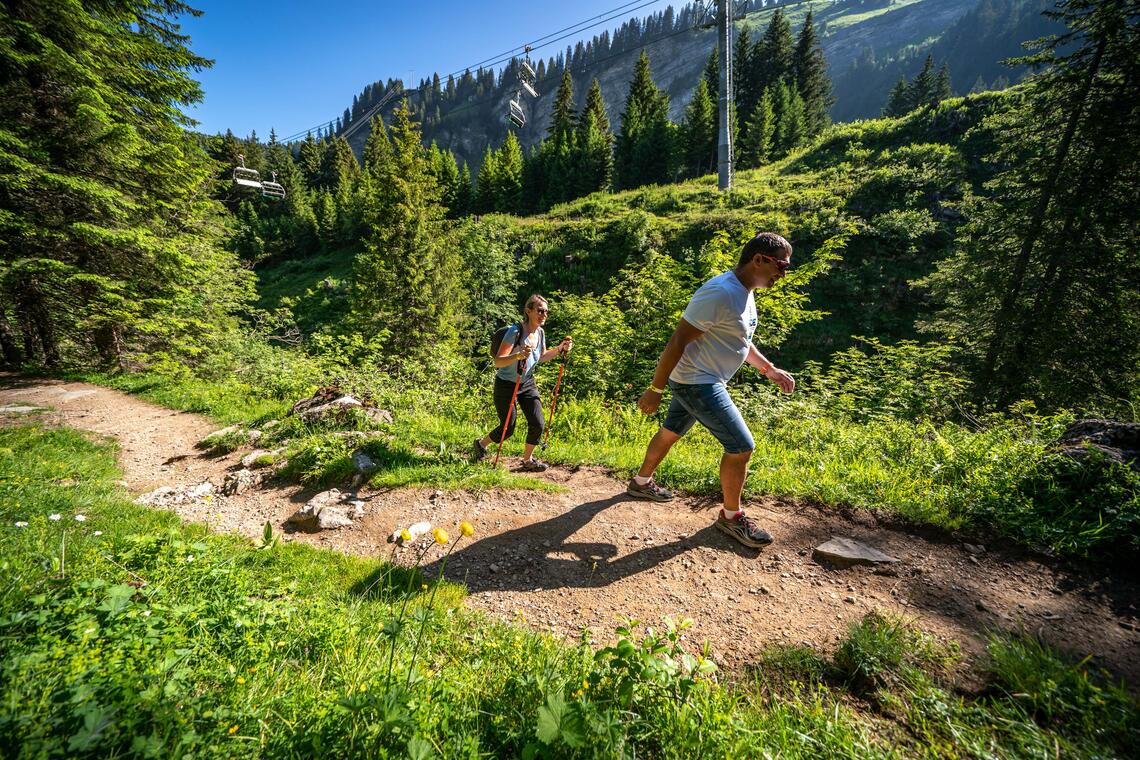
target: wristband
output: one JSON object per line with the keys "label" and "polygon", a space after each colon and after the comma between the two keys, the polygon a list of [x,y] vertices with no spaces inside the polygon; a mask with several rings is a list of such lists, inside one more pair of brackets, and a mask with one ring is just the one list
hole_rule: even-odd
{"label": "wristband", "polygon": [[658,388],[651,383],[649,385],[649,390],[659,394],[663,394],[665,389],[663,388]]}

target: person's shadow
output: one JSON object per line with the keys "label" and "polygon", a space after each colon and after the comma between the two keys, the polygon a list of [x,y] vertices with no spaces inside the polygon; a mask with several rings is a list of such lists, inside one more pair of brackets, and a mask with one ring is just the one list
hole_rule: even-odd
{"label": "person's shadow", "polygon": [[[603,587],[623,578],[654,567],[695,547],[709,545],[745,556],[755,557],[757,552],[742,546],[717,533],[712,524],[692,534],[668,543],[650,545],[620,557],[617,546],[611,543],[569,542],[569,538],[607,509],[633,500],[623,493],[606,499],[581,504],[554,518],[481,539],[452,553],[445,569],[446,577],[464,583],[471,592],[498,590],[520,591],[561,588]],[[422,568],[425,577],[438,577],[441,567],[441,559]],[[629,531],[628,526],[614,529]]]}

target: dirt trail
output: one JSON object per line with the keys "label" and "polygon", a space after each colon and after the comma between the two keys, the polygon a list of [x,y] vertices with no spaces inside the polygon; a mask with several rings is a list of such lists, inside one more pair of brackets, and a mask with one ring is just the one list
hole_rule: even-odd
{"label": "dirt trail", "polygon": [[[960,641],[970,663],[977,663],[986,632],[995,628],[1030,630],[1055,647],[1093,660],[1126,680],[1135,689],[1140,682],[1140,586],[1135,579],[1106,578],[1029,557],[1016,550],[987,546],[980,555],[970,554],[961,539],[942,533],[918,533],[879,523],[873,516],[767,498],[746,505],[777,539],[761,552],[740,547],[712,527],[717,502],[682,497],[669,504],[640,503],[623,496],[625,483],[594,467],[555,468],[544,475],[568,489],[559,494],[506,491],[475,493],[423,489],[361,490],[367,515],[354,527],[314,534],[294,531],[285,538],[349,553],[388,557],[391,547],[385,540],[394,528],[425,520],[452,530],[461,519],[475,524],[477,535],[450,555],[446,576],[467,582],[469,606],[575,640],[585,625],[603,642],[625,617],[655,624],[666,614],[695,618],[690,640],[711,642],[715,659],[730,670],[746,667],[764,647],[779,643],[804,643],[830,652],[849,626],[873,608],[905,616],[939,639]],[[218,487],[245,452],[211,458],[194,445],[218,426],[202,417],[161,408],[119,392],[86,384],[19,380],[0,377],[0,405],[35,405],[53,408],[48,420],[117,438],[126,486],[135,496],[162,486],[192,485],[208,479]],[[267,519],[277,528],[314,492],[288,483],[174,508],[182,518],[257,538]],[[848,536],[901,559],[889,568],[828,569],[812,561],[812,548],[834,536]],[[0,424],[11,424],[22,415],[0,412]],[[409,551],[401,551],[396,560],[410,561]]]}

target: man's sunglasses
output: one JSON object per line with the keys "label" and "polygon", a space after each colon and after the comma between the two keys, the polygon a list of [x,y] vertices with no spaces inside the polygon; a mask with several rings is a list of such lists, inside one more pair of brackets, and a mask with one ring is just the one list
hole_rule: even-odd
{"label": "man's sunglasses", "polygon": [[786,259],[779,259],[773,256],[763,254],[759,254],[762,258],[770,261],[775,264],[778,270],[782,272],[790,268],[791,264],[790,258]]}

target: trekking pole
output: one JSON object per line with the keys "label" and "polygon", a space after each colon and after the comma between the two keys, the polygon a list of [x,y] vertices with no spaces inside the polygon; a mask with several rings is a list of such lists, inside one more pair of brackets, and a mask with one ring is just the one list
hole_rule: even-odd
{"label": "trekking pole", "polygon": [[548,423],[546,427],[541,445],[541,450],[546,451],[548,444],[548,440],[553,423],[561,381],[569,359],[569,352],[563,353],[563,359],[553,392],[550,415]]}
{"label": "trekking pole", "polygon": [[506,430],[509,426],[514,408],[517,395],[521,383],[523,362],[519,362],[517,369],[517,376],[509,407],[508,408],[503,427],[501,431],[499,445],[494,462],[493,467],[497,468],[504,442]]}

